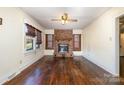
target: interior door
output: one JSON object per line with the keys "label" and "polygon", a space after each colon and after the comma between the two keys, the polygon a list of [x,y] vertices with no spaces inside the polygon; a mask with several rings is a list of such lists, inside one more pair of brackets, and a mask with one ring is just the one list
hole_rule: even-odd
{"label": "interior door", "polygon": [[124,56],[124,33],[121,33],[120,36],[120,56]]}

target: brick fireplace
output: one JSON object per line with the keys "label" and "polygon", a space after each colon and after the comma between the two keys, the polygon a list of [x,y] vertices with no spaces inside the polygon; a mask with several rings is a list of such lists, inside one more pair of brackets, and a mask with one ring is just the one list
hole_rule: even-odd
{"label": "brick fireplace", "polygon": [[54,56],[59,57],[72,57],[73,55],[73,39],[72,30],[55,30],[54,34],[55,32],[54,43]]}

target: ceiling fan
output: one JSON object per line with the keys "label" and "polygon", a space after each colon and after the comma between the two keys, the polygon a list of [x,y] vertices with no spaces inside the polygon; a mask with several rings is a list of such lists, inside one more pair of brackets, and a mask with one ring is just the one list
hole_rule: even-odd
{"label": "ceiling fan", "polygon": [[69,22],[77,22],[79,20],[75,19],[69,19],[68,14],[66,13],[63,14],[65,15],[62,15],[60,19],[51,19],[51,21],[60,21],[63,25]]}

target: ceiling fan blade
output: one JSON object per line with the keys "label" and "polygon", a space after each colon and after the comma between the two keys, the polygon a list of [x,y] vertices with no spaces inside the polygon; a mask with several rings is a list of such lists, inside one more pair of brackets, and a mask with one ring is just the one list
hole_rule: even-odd
{"label": "ceiling fan blade", "polygon": [[73,22],[77,22],[79,20],[75,19],[68,19],[68,21]]}
{"label": "ceiling fan blade", "polygon": [[51,19],[51,21],[61,21],[61,19]]}

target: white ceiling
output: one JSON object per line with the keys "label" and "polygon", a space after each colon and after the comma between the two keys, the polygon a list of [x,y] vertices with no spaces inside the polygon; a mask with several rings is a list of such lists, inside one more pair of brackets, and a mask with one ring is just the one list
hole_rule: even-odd
{"label": "white ceiling", "polygon": [[[81,29],[83,28],[90,23],[99,16],[103,14],[103,13],[109,9],[108,7],[103,7],[105,8],[101,7],[47,7],[49,8],[45,7],[25,7],[21,8],[21,9],[31,16],[36,20],[44,27],[47,29]],[[79,21],[77,22],[73,22],[63,25],[59,22],[55,22],[51,21],[51,19],[56,18],[60,18],[64,13],[68,13],[70,19],[71,18],[76,19]]]}

